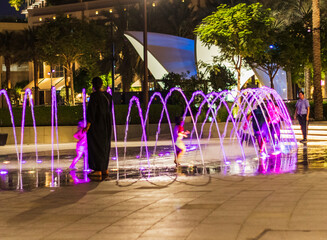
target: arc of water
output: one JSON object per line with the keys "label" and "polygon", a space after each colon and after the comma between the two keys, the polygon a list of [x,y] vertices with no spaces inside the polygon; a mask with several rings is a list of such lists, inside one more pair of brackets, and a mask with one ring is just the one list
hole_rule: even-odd
{"label": "arc of water", "polygon": [[[52,87],[51,92],[52,99],[51,110],[51,147],[52,145],[51,152],[51,167],[52,179],[51,184],[53,188],[55,186],[54,181],[54,124],[55,126],[56,133],[57,147],[57,158],[58,168],[59,166],[59,147],[58,132],[58,128],[57,109],[56,92],[56,88],[54,87]],[[59,174],[59,168],[58,170],[58,176]]]}
{"label": "arc of water", "polygon": [[[206,117],[204,121],[201,126],[200,139],[202,138],[202,137],[204,126],[209,116],[210,112],[212,113],[214,122],[216,126],[217,131],[220,142],[221,148],[223,155],[224,160],[225,164],[227,161],[226,152],[225,154],[223,142],[221,136],[217,120],[213,109],[214,101],[210,102],[209,99],[212,96],[218,96],[221,94],[213,92],[207,95],[206,95],[201,91],[197,91],[192,94],[192,98],[190,99],[189,104],[191,104],[194,100],[197,95],[201,95],[204,99],[201,103],[198,109],[198,111],[196,115],[195,124],[197,124],[198,120],[198,118],[200,115],[203,107],[206,102],[209,106],[209,108],[206,114]],[[191,143],[193,135],[195,129],[193,127],[193,129],[190,136],[190,141],[189,145],[190,147]],[[211,133],[211,129],[210,127],[208,142],[210,139]],[[187,110],[185,110],[183,117],[184,119],[187,113]]]}
{"label": "arc of water", "polygon": [[[170,97],[174,91],[175,91],[179,92],[182,96],[190,113],[191,118],[192,120],[193,126],[196,130],[195,131],[199,148],[199,152],[200,152],[201,159],[203,166],[205,166],[201,145],[198,132],[196,127],[192,111],[191,110],[189,103],[185,95],[181,89],[177,87],[171,89],[170,90],[167,95],[165,99],[165,103],[167,104],[167,102]],[[163,119],[158,120],[161,122],[162,120]],[[183,121],[185,120],[183,117]]]}
{"label": "arc of water", "polygon": [[[171,135],[172,143],[175,157],[176,155],[176,150],[174,146],[174,140],[172,126],[169,114],[166,103],[161,94],[162,93],[156,92],[155,92],[151,97],[147,107],[147,109],[144,122],[147,122],[147,120],[149,116],[150,107],[155,98],[158,97],[163,105],[162,115],[160,118],[160,120],[163,116],[163,113],[166,113],[166,115],[170,131]],[[158,126],[156,134],[156,140],[154,149],[153,154],[154,157],[155,155],[157,146],[158,138],[158,137],[160,133],[161,121],[158,124]],[[142,148],[141,146],[140,157],[142,154]],[[142,135],[142,139],[143,141],[143,137]]]}
{"label": "arc of water", "polygon": [[[263,88],[271,93],[275,99],[277,103],[277,105],[281,111],[283,116],[284,116],[284,120],[286,120],[286,130],[290,131],[292,136],[292,140],[293,144],[294,142],[296,143],[296,141],[295,135],[294,131],[292,127],[292,122],[289,113],[283,100],[282,99],[275,90],[269,88],[263,87]],[[296,149],[297,148],[297,144],[296,144],[295,145]],[[288,141],[291,142],[291,140]]]}
{"label": "arc of water", "polygon": [[[269,91],[265,91],[263,92],[265,95],[267,100],[273,103],[275,107],[275,102],[273,100],[271,96],[272,94],[272,92],[267,89]],[[277,130],[275,126],[275,124],[272,124],[271,126],[273,130],[272,132],[275,133],[277,132]],[[270,113],[270,111],[268,111],[268,115],[269,119],[273,119],[271,118],[275,116],[270,115],[275,113]],[[272,136],[273,139],[270,140],[274,143],[275,137],[276,136]],[[280,141],[281,140],[277,138],[277,142],[279,143]],[[277,162],[278,161],[274,162],[277,163]],[[281,117],[283,116],[278,116]],[[276,164],[275,167],[276,169]]]}
{"label": "arc of water", "polygon": [[[208,138],[207,142],[209,142],[210,141],[213,123],[215,123],[217,131],[223,156],[225,165],[228,161],[226,155],[225,149],[224,148],[223,139],[220,132],[219,126],[217,121],[216,112],[213,107],[215,103],[215,98],[218,98],[220,94],[218,93],[211,93],[213,94],[208,94],[207,100],[209,107],[208,111],[207,111],[205,119],[203,122],[201,127],[200,138],[202,138],[203,130],[204,130],[204,126],[207,121],[210,114],[211,113],[213,117],[213,120],[215,120],[210,123]],[[211,96],[215,96],[215,97],[210,103],[209,99]],[[217,111],[220,107],[220,103],[217,108]],[[203,106],[200,106],[200,110],[202,107]],[[201,104],[206,102],[204,101]]]}
{"label": "arc of water", "polygon": [[[286,107],[284,103],[281,100],[278,105],[279,108],[282,109],[282,115],[284,116],[286,116],[286,125],[288,125],[291,130],[292,133],[294,134],[295,133],[294,132],[291,128],[291,122],[288,113],[287,113],[284,115],[283,111],[284,111]],[[258,91],[261,91],[261,95],[262,95],[267,99],[271,101],[272,101],[271,95],[275,94],[273,89],[265,88],[263,88]],[[271,132],[269,128],[268,127],[270,139],[273,141],[274,140]],[[294,135],[293,135],[293,142],[296,142],[295,135]],[[269,111],[268,110],[267,116],[268,114],[268,118],[271,118]],[[273,124],[273,131],[276,132],[275,126]],[[275,145],[273,144],[274,152],[275,150]],[[278,98],[281,98],[277,96],[275,96]],[[286,128],[287,130],[287,127]]]}
{"label": "arc of water", "polygon": [[[206,103],[210,106],[210,103],[209,98],[216,93],[211,93],[207,95],[206,95],[201,91],[197,91],[193,93],[191,98],[189,102],[189,104],[190,106],[195,99],[195,97],[200,95],[204,100],[203,100],[198,108],[198,111],[195,118],[195,124],[199,123],[198,122],[198,119],[202,111],[202,109]],[[191,145],[192,139],[194,133],[194,129],[192,129],[190,136],[190,141],[189,146]],[[186,108],[185,111],[183,115],[183,119],[185,119],[186,115],[188,110]],[[201,139],[202,132],[201,130],[200,137]]]}
{"label": "arc of water", "polygon": [[[84,129],[87,125],[86,112],[86,93],[85,88],[82,89],[83,105],[83,121]],[[88,147],[86,147],[86,149],[84,153],[84,171],[87,172],[89,171],[88,160]],[[86,140],[86,144],[87,146],[87,142]]]}
{"label": "arc of water", "polygon": [[[248,110],[253,111],[251,104],[249,102],[248,98],[244,95],[244,91],[241,91],[237,96],[231,108],[231,111],[239,104],[239,108],[236,118],[240,120],[235,121],[237,125],[237,126],[235,130],[236,131],[245,124],[241,124],[242,118],[244,119],[246,125],[250,127],[250,123],[247,117]],[[257,156],[259,157],[259,152],[255,143],[254,136],[253,137],[254,134],[253,129],[249,127],[250,128],[248,128],[251,135],[251,139],[253,143],[254,148]],[[246,109],[244,112],[244,107],[245,103],[247,103]],[[239,98],[240,99],[242,99],[243,97],[243,99],[240,104],[239,103]],[[256,118],[255,119],[255,120],[258,125],[258,122]],[[229,115],[228,119],[230,117]]]}
{"label": "arc of water", "polygon": [[15,144],[15,148],[17,157],[17,159],[18,165],[20,160],[18,147],[17,142],[16,129],[15,125],[13,112],[12,110],[12,106],[6,90],[5,89],[1,89],[0,92],[0,96],[3,95],[4,95],[8,107],[11,120],[13,131],[14,140]]}
{"label": "arc of water", "polygon": [[128,129],[131,111],[133,104],[134,101],[138,109],[139,115],[141,122],[142,132],[143,130],[141,141],[143,140],[145,144],[146,154],[148,165],[149,171],[150,169],[150,163],[148,151],[147,140],[146,133],[145,124],[143,116],[142,109],[140,105],[139,99],[135,96],[133,96],[130,101],[129,104],[128,114],[127,114],[125,131],[124,144],[124,163],[125,165],[126,157],[126,151],[127,145],[126,145]]}
{"label": "arc of water", "polygon": [[[113,128],[114,134],[115,146],[116,160],[117,176],[117,180],[119,180],[119,163],[118,154],[117,137],[117,131],[116,127],[115,112],[114,102],[112,99],[112,106],[111,113],[112,111]],[[107,91],[111,96],[112,94],[112,92],[110,87],[109,88],[108,86]]]}
{"label": "arc of water", "polygon": [[[225,104],[224,105],[228,113],[228,116],[226,121],[224,130],[223,134],[223,138],[225,138],[227,130],[229,119],[232,119],[232,122],[233,126],[234,132],[237,132],[236,136],[238,141],[239,141],[239,146],[240,146],[243,159],[245,162],[245,157],[244,148],[242,144],[241,145],[241,140],[236,127],[235,121],[232,117],[232,109],[229,109],[228,105],[225,100],[226,96],[226,95],[231,94],[234,99],[234,97],[231,93],[226,90],[225,90],[219,93],[212,102],[211,104],[213,107],[213,105],[219,98],[219,104],[215,112],[214,118],[217,118],[218,112],[220,110],[221,104]],[[211,132],[212,124],[211,122],[209,133]],[[236,99],[235,99],[234,103],[238,100]],[[227,163],[227,160],[224,162]],[[233,130],[232,130],[231,135],[233,131]],[[210,139],[210,134],[209,137]]]}
{"label": "arc of water", "polygon": [[[38,156],[37,143],[37,135],[35,119],[34,110],[34,105],[32,95],[32,93],[30,89],[26,89],[25,91],[23,103],[22,113],[21,132],[20,154],[19,163],[19,169],[20,175],[22,174],[22,170],[23,154],[23,149],[24,135],[25,119],[26,111],[27,95],[29,98],[29,100],[31,108],[31,112],[33,123],[34,132],[35,144],[35,150],[36,158],[35,163],[37,167]],[[18,188],[21,190],[23,189],[22,182],[19,182],[19,184]]]}
{"label": "arc of water", "polygon": [[[262,98],[261,100],[257,97],[258,93],[260,97],[260,92],[258,92],[252,89],[245,89],[244,91],[248,92],[248,94],[251,94],[254,104],[259,105],[258,103],[262,103],[264,108],[267,109],[267,107]],[[255,115],[252,110],[252,116],[255,120],[260,130],[261,139],[263,137],[262,133],[261,128]],[[263,116],[266,123],[269,123],[268,118],[267,112],[266,114],[264,110],[263,112]],[[268,128],[268,134],[270,138],[271,140],[272,138],[271,132],[268,125],[267,130]],[[267,146],[265,145],[266,153],[267,151]],[[273,148],[275,152],[275,147],[273,144]],[[255,100],[257,101],[254,102],[254,100]]]}
{"label": "arc of water", "polygon": [[[237,131],[235,123],[235,120],[233,119],[231,110],[230,110],[228,105],[225,99],[226,98],[220,98],[220,100],[225,107],[228,113],[228,120],[230,117],[233,127],[233,129],[235,129],[236,136],[239,143],[240,149],[241,147],[241,152],[243,160],[245,161],[246,159],[244,151],[244,147],[243,147],[241,139],[238,132]],[[225,128],[223,135],[224,136],[226,136],[227,131],[227,127],[228,121],[226,121]],[[229,92],[227,92],[227,94],[232,94]],[[217,113],[218,115],[218,110]]]}

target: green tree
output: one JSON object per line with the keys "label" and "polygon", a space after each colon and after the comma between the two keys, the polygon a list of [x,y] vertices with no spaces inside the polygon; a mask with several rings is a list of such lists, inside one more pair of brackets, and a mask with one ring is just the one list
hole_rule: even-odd
{"label": "green tree", "polygon": [[11,65],[16,62],[17,62],[18,44],[18,33],[14,31],[5,31],[0,33],[0,56],[4,56],[4,62],[6,70],[6,82],[7,88],[9,92],[12,87],[11,78]]}
{"label": "green tree", "polygon": [[73,106],[75,103],[74,92],[73,69],[74,62],[79,62],[83,63],[82,58],[89,58],[89,54],[95,54],[100,58],[101,51],[104,46],[104,42],[101,29],[100,29],[94,24],[73,18],[57,17],[57,19],[45,24],[43,24],[38,32],[38,37],[40,41],[42,51],[46,60],[52,64],[55,63],[61,63],[67,72],[67,79],[65,79],[66,91],[66,100],[69,101],[69,97],[67,93],[68,86],[71,88],[72,102]]}
{"label": "green tree", "polygon": [[34,100],[36,105],[40,104],[39,103],[39,96],[38,92],[39,92],[38,86],[39,76],[39,62],[40,64],[42,54],[38,44],[37,35],[37,27],[30,27],[30,28],[23,30],[20,34],[19,38],[21,42],[21,48],[20,48],[18,53],[20,62],[27,62],[32,61],[33,63],[33,69],[34,91]]}
{"label": "green tree", "polygon": [[233,7],[230,7],[226,5],[222,5],[218,7],[216,12],[203,19],[203,23],[195,29],[195,33],[199,36],[201,41],[202,41],[208,46],[217,45],[220,49],[221,60],[228,60],[234,67],[237,73],[237,87],[240,91],[240,86],[241,70],[244,58],[251,56],[258,52],[258,49],[263,49],[265,44],[264,39],[261,37],[266,35],[267,29],[269,29],[274,20],[270,15],[270,9],[263,9],[261,4],[257,3],[252,5],[240,4]]}
{"label": "green tree", "polygon": [[18,11],[19,11],[20,8],[24,2],[24,0],[9,0],[9,2],[10,6],[15,8],[17,12]]}
{"label": "green tree", "polygon": [[204,75],[208,75],[204,81],[204,83],[208,83],[208,86],[205,88],[209,87],[210,91],[217,91],[215,92],[226,90],[231,90],[236,84],[237,86],[237,81],[233,72],[232,72],[225,66],[221,65],[217,63],[215,63],[211,65],[206,65],[206,74]]}
{"label": "green tree", "polygon": [[267,29],[265,35],[261,35],[263,42],[260,48],[259,46],[253,54],[245,58],[246,62],[253,68],[258,68],[262,71],[269,76],[270,83],[270,87],[274,89],[274,79],[277,73],[284,63],[283,58],[285,56],[281,50],[278,42],[279,38],[279,32],[277,28]]}

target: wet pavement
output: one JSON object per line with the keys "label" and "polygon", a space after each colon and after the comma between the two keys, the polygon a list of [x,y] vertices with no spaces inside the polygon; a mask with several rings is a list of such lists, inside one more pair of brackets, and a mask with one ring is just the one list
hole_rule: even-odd
{"label": "wet pavement", "polygon": [[[125,170],[131,176],[124,179],[125,169],[119,172],[120,181],[116,181],[117,173],[112,169],[109,181],[90,180],[82,170],[73,171],[51,172],[46,167],[33,170],[23,169],[24,191],[14,190],[17,183],[17,171],[13,168],[1,176],[1,188],[6,189],[0,191],[0,239],[137,239],[141,240],[182,239],[192,240],[199,239],[247,240],[290,239],[327,239],[327,149],[326,145],[310,143],[306,146],[300,144],[297,153],[291,156],[276,155],[251,161],[226,164],[208,161],[206,168],[196,165],[182,164],[182,167],[176,170],[173,165],[162,168],[160,164],[151,172],[137,168],[129,168]],[[61,156],[66,156],[67,165],[71,161],[69,157],[75,154],[68,151]],[[52,178],[56,178],[56,186],[51,186]]]}

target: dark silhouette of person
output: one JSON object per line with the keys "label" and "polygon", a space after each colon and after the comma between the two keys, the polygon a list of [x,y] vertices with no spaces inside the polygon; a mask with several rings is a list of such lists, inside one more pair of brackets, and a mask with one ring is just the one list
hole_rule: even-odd
{"label": "dark silhouette of person", "polygon": [[88,158],[89,168],[93,170],[91,175],[100,177],[104,176],[108,176],[108,168],[110,152],[111,144],[111,128],[112,124],[111,120],[112,100],[112,96],[107,92],[102,90],[102,85],[103,83],[101,78],[97,77],[92,79],[93,91],[94,91],[90,96],[86,115],[87,121],[87,125],[85,129],[87,132],[88,154]]}
{"label": "dark silhouette of person", "polygon": [[[257,140],[259,147],[260,154],[261,153],[265,152],[267,138],[268,136],[268,126],[265,119],[266,111],[265,107],[263,103],[257,105],[256,109],[255,109],[247,116],[247,120],[250,121],[250,119],[253,115],[256,119],[252,119],[252,125],[254,133],[254,135]],[[244,131],[247,127],[246,123],[244,129]]]}

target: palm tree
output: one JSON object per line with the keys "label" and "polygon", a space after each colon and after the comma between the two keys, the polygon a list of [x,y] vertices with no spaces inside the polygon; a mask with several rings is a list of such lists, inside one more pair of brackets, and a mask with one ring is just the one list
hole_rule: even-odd
{"label": "palm tree", "polygon": [[10,68],[12,63],[16,62],[17,56],[17,33],[13,31],[5,31],[0,33],[0,55],[4,57],[5,66],[6,70],[6,80],[7,88],[9,92],[12,87],[11,78],[11,72]]}
{"label": "palm tree", "polygon": [[35,104],[38,105],[39,103],[38,91],[39,71],[40,55],[41,57],[40,48],[38,47],[37,40],[37,29],[36,27],[32,27],[24,30],[21,35],[22,47],[20,50],[20,61],[24,62],[31,61],[33,62],[33,70],[34,90],[34,94]]}
{"label": "palm tree", "polygon": [[315,119],[318,120],[323,120],[323,103],[321,85],[321,54],[320,31],[320,11],[319,0],[312,0],[312,19],[313,41],[313,76],[314,92],[315,114]]}

